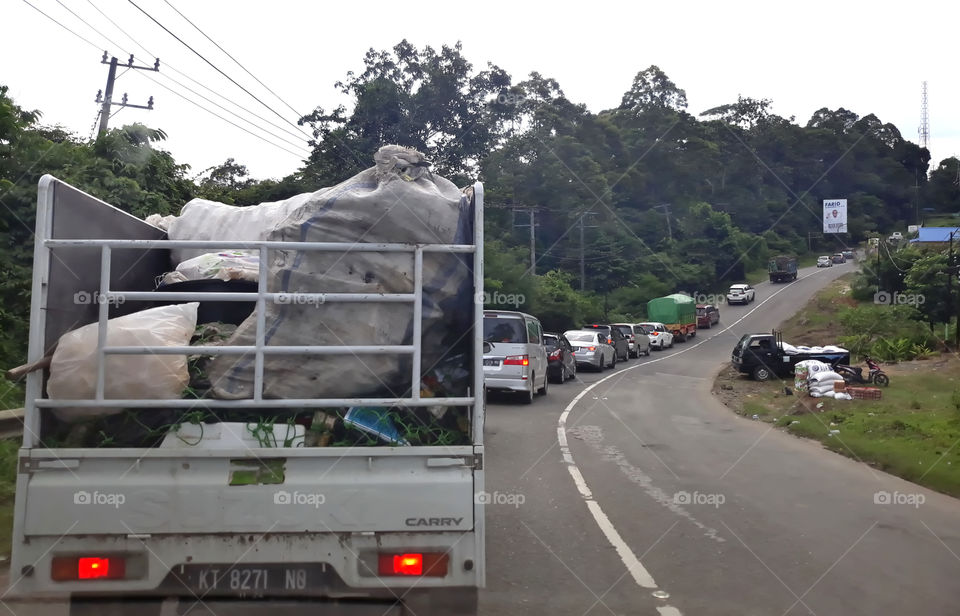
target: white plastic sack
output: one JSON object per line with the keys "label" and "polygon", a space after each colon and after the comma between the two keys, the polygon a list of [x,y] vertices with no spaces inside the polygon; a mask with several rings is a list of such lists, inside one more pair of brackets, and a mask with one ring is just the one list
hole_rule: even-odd
{"label": "white plastic sack", "polygon": [[[423,157],[415,151],[387,145],[374,156],[377,165],[333,187],[272,204],[254,218],[243,208],[232,208],[238,220],[231,220],[225,211],[210,207],[219,219],[215,227],[199,220],[203,236],[216,237],[225,229],[238,236],[241,228],[256,227],[259,240],[349,243],[357,248],[346,253],[295,250],[272,251],[267,289],[284,295],[284,302],[266,304],[265,335],[267,345],[324,346],[412,344],[413,306],[409,303],[368,303],[318,302],[299,296],[306,293],[413,293],[414,254],[360,252],[364,243],[436,244],[473,242],[469,199],[453,183],[427,171]],[[385,353],[356,355],[345,353],[337,356],[269,355],[264,362],[264,396],[271,398],[356,397],[401,397],[420,384],[411,384],[411,356]],[[423,260],[422,371],[426,372],[457,344],[462,344],[471,325],[472,277],[468,259],[456,254],[426,253]],[[214,396],[224,399],[245,399],[253,396],[255,362],[252,356],[217,356],[208,367]],[[254,345],[256,312],[240,325],[228,345]],[[171,228],[183,231],[188,226],[178,223]],[[253,234],[250,229],[241,233],[251,239]]]}
{"label": "white plastic sack", "polygon": [[836,396],[836,392],[835,392],[831,390],[831,391],[824,392],[820,394],[820,398],[821,397],[835,398]]}
{"label": "white plastic sack", "polygon": [[[151,399],[180,398],[189,380],[186,355],[119,355],[109,354],[105,360],[104,397],[110,399]],[[187,346],[196,328],[198,303],[194,303],[157,307],[108,320],[106,342],[108,346]],[[91,399],[95,397],[97,377],[96,353],[98,338],[98,323],[92,323],[62,335],[52,358],[47,388],[50,399]],[[66,407],[53,410],[61,421],[74,422],[94,417],[116,414],[124,409],[99,407],[81,408]]]}
{"label": "white plastic sack", "polygon": [[[172,240],[241,240],[258,241],[265,240],[274,231],[276,226],[284,221],[291,212],[310,199],[312,193],[305,193],[283,201],[262,203],[258,205],[241,207],[219,203],[203,199],[193,199],[182,208],[179,216],[175,217],[167,225],[168,238]],[[210,249],[171,249],[173,266],[207,253]]]}
{"label": "white plastic sack", "polygon": [[165,231],[167,231],[171,222],[177,218],[174,216],[162,216],[158,214],[150,214],[145,220],[146,223]]}
{"label": "white plastic sack", "polygon": [[808,379],[809,375],[808,366],[804,365],[807,362],[798,362],[794,367],[794,373],[795,377],[794,386],[795,390],[801,392],[808,391]]}
{"label": "white plastic sack", "polygon": [[834,345],[824,345],[822,348],[824,352],[833,353],[844,353],[848,352],[847,349]]}
{"label": "white plastic sack", "polygon": [[805,368],[808,373],[812,375],[821,372],[827,371],[831,368],[829,365],[818,360],[805,360],[797,363],[795,366]]}
{"label": "white plastic sack", "polygon": [[835,390],[832,382],[828,384],[811,386],[809,389],[811,392],[815,392],[821,394],[829,392],[834,392]]}
{"label": "white plastic sack", "polygon": [[819,383],[831,383],[835,381],[844,381],[843,377],[839,374],[829,369],[828,371],[818,372],[810,376],[810,380]]}
{"label": "white plastic sack", "polygon": [[212,253],[207,253],[180,263],[176,268],[176,272],[180,273],[188,280],[216,279],[225,281],[238,279],[256,282],[259,277],[259,255],[237,250]]}
{"label": "white plastic sack", "polygon": [[781,342],[780,345],[783,352],[788,355],[794,355],[798,353],[798,349],[792,345],[786,342]]}
{"label": "white plastic sack", "polygon": [[835,399],[842,400],[851,400],[853,399],[851,395],[845,392],[836,392],[834,396]]}

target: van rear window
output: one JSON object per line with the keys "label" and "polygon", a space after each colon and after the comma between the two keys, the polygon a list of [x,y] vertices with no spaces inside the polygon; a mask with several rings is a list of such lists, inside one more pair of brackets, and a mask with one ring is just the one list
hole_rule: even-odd
{"label": "van rear window", "polygon": [[485,317],[483,321],[484,330],[483,334],[485,342],[498,343],[527,343],[527,332],[522,319],[514,318],[492,317]]}

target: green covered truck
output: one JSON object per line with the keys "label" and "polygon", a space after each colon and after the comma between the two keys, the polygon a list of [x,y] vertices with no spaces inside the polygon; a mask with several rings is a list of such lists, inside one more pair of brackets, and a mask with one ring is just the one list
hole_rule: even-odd
{"label": "green covered truck", "polygon": [[694,299],[688,295],[680,294],[672,294],[667,296],[652,299],[647,304],[648,321],[663,323],[669,331],[673,333],[675,341],[683,342],[688,338],[695,337],[697,328],[696,305]]}

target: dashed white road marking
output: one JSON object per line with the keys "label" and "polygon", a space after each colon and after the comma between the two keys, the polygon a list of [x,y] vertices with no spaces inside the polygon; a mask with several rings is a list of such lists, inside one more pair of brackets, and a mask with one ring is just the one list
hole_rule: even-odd
{"label": "dashed white road marking", "polygon": [[[788,289],[791,285],[784,285],[734,322],[710,337],[667,356],[628,367],[613,373],[584,388],[568,405],[561,414],[558,421],[557,438],[565,462],[578,491],[584,499],[587,507],[601,531],[614,548],[634,581],[642,588],[658,588],[656,582],[621,536],[595,499],[575,461],[570,450],[566,434],[566,423],[570,413],[582,398],[599,385],[624,372],[669,359],[692,350],[707,342],[717,335],[727,332],[784,290]],[[657,610],[661,616],[682,616],[677,608],[670,606],[658,606]],[[801,280],[820,273],[821,269],[804,276]]]}

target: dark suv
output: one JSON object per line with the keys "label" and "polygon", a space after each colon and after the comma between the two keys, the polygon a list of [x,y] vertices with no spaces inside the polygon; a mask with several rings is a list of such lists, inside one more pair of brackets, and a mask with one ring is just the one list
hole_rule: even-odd
{"label": "dark suv", "polygon": [[589,324],[580,328],[583,330],[590,330],[603,332],[607,336],[609,344],[614,347],[615,356],[618,361],[628,361],[630,354],[628,342],[626,338],[619,328],[606,324]]}

